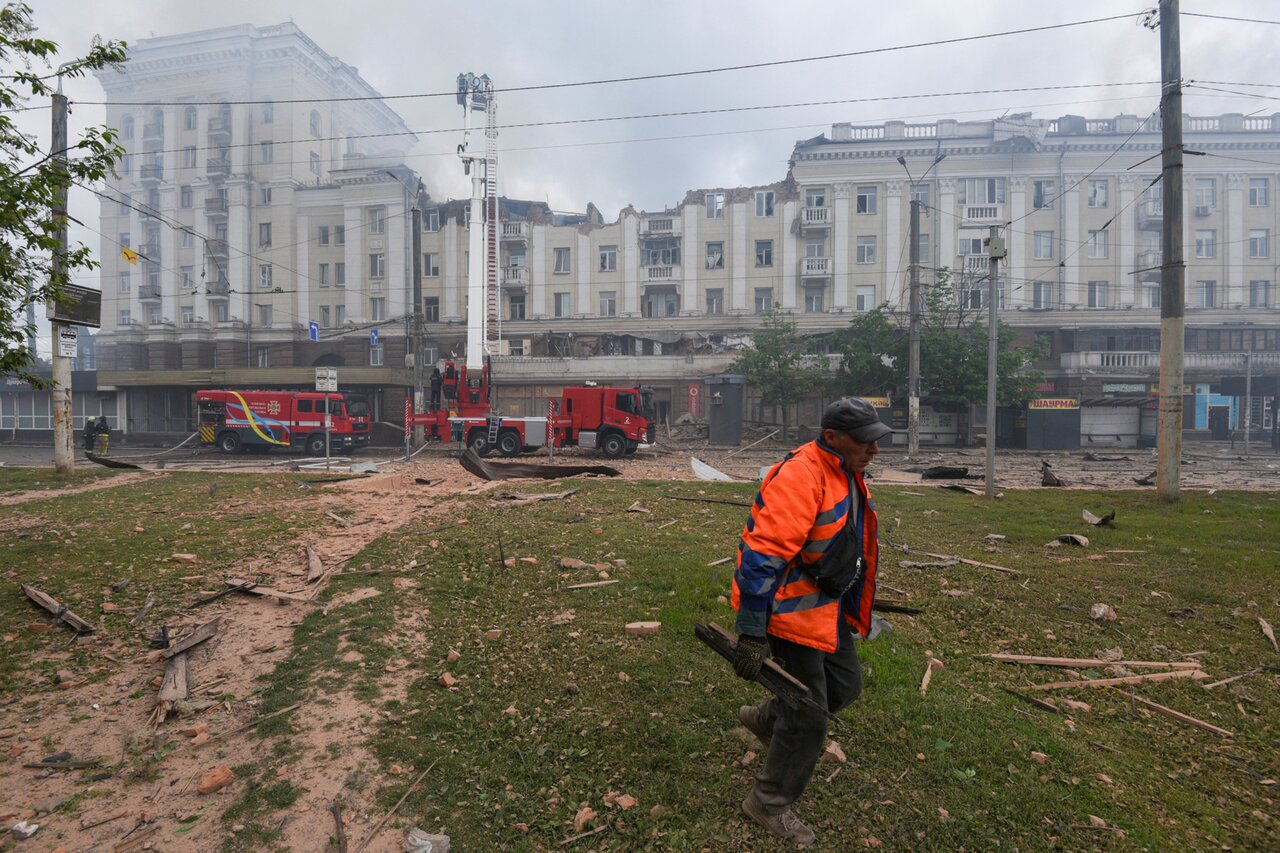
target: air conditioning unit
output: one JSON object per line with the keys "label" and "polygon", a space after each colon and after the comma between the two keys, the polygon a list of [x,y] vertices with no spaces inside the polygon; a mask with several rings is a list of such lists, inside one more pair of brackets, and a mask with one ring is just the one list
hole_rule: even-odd
{"label": "air conditioning unit", "polygon": [[1210,207],[1207,205],[1196,205],[1194,209],[1195,216],[1200,217],[1208,217],[1210,214]]}

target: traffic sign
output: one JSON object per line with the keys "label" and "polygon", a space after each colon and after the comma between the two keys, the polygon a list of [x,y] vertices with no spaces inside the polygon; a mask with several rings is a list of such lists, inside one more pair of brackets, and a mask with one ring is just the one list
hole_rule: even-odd
{"label": "traffic sign", "polygon": [[76,357],[77,353],[78,331],[76,326],[62,326],[58,331],[57,339],[58,351],[58,355],[63,358],[72,358]]}
{"label": "traffic sign", "polygon": [[371,347],[377,347],[379,344],[379,334],[377,328],[370,329],[370,339]]}
{"label": "traffic sign", "polygon": [[338,392],[337,375],[336,368],[320,367],[315,369],[315,375],[316,391],[321,392]]}
{"label": "traffic sign", "polygon": [[320,328],[317,322],[312,321],[308,323],[309,331],[309,339],[313,342],[318,342],[319,338],[319,332]]}

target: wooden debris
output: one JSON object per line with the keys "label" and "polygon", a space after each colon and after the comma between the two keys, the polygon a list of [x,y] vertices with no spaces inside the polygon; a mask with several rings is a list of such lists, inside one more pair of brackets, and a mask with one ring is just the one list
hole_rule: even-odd
{"label": "wooden debris", "polygon": [[240,579],[229,579],[225,582],[232,587],[246,587],[242,590],[252,594],[287,601],[295,601],[304,603],[319,604],[304,596],[279,590],[269,587],[255,584],[247,586],[247,581]]}
{"label": "wooden debris", "polygon": [[106,817],[90,821],[81,822],[79,827],[82,831],[96,827],[116,820],[126,816],[131,812],[124,810]]}
{"label": "wooden debris", "polygon": [[403,803],[425,778],[438,761],[438,759],[430,764],[407,790],[387,814],[383,816],[373,828],[369,835],[356,850],[356,853],[361,853],[377,835],[383,826],[395,813]]}
{"label": "wooden debris", "polygon": [[989,569],[1006,574],[1019,575],[1024,574],[1021,571],[971,559],[957,556],[920,551],[908,551],[908,553],[914,553],[940,560],[955,560],[961,563]]}
{"label": "wooden debris", "polygon": [[944,668],[944,664],[936,658],[930,657],[927,661],[927,666],[920,685],[920,692],[922,697],[926,695],[931,681],[933,672]]}
{"label": "wooden debris", "polygon": [[247,581],[242,584],[229,587],[211,595],[199,599],[191,604],[187,609],[193,609],[212,602],[237,591],[247,591],[257,585],[253,582]]}
{"label": "wooden debris", "polygon": [[56,769],[69,770],[82,769],[98,766],[102,761],[97,758],[80,760],[48,761],[25,763],[21,766],[31,769]]}
{"label": "wooden debris", "polygon": [[348,853],[348,843],[345,832],[342,814],[342,805],[340,800],[335,800],[331,805],[329,810],[334,819],[335,827],[335,836],[337,843],[338,853]]}
{"label": "wooden debris", "polygon": [[580,491],[576,488],[572,488],[561,492],[547,493],[515,493],[499,496],[508,499],[524,503],[533,502],[555,500],[565,500]]}
{"label": "wooden debris", "polygon": [[715,560],[707,564],[707,567],[713,567],[729,563],[734,561],[736,557],[730,556]]}
{"label": "wooden debris", "polygon": [[1138,696],[1130,692],[1125,694],[1134,701],[1162,714],[1185,724],[1226,737],[1235,737],[1232,732],[1170,708]]}
{"label": "wooden debris", "polygon": [[566,587],[567,590],[573,590],[606,586],[619,583],[620,581],[616,579],[604,580],[577,584]]}
{"label": "wooden debris", "polygon": [[971,487],[955,483],[947,483],[940,487],[945,490],[950,490],[972,495],[980,495],[984,494],[978,490]]}
{"label": "wooden debris", "polygon": [[1151,681],[1162,681],[1180,678],[1190,678],[1198,680],[1202,680],[1208,677],[1206,673],[1201,670],[1178,669],[1170,671],[1112,678],[1089,679],[1033,685],[1028,688],[1034,690],[1047,690],[1071,687],[1104,687],[1133,684]]}
{"label": "wooden debris", "polygon": [[94,633],[96,628],[59,603],[56,599],[34,586],[27,584],[21,584],[21,589],[28,598],[80,634]]}
{"label": "wooden debris", "polygon": [[1050,464],[1046,461],[1042,461],[1041,465],[1042,487],[1064,487],[1068,485],[1068,482],[1056,476],[1050,469]]}
{"label": "wooden debris", "polygon": [[1204,685],[1204,689],[1208,690],[1234,682],[1260,672],[1260,669],[1253,669],[1235,676],[1230,677]]}
{"label": "wooden debris", "polygon": [[149,840],[159,829],[158,825],[154,824],[130,838],[127,836],[138,830],[137,826],[112,848],[112,853],[126,853],[139,848],[146,844]]}
{"label": "wooden debris", "polygon": [[1064,544],[1070,544],[1082,547],[1088,547],[1089,541],[1087,537],[1077,534],[1061,534],[1056,538],[1056,542]]}
{"label": "wooden debris", "polygon": [[661,629],[661,622],[653,621],[640,621],[627,624],[624,629],[627,634],[635,636],[655,634],[659,633]]}
{"label": "wooden debris", "polygon": [[135,464],[120,461],[86,451],[85,458],[94,463],[108,468],[140,470],[140,466]]}
{"label": "wooden debris", "polygon": [[712,503],[723,504],[735,506],[748,507],[752,506],[751,502],[738,501],[726,499],[704,497],[682,496],[668,494],[661,496],[667,499],[695,502]]}
{"label": "wooden debris", "polygon": [[294,703],[294,704],[270,713],[256,717],[255,719],[245,724],[230,730],[213,734],[208,741],[216,740],[233,735],[254,727],[260,723],[285,714],[295,710],[300,707],[302,703]]}
{"label": "wooden debris", "polygon": [[320,579],[324,572],[323,564],[313,545],[307,543],[305,547],[308,564],[308,569],[306,577],[306,583],[310,584]]}
{"label": "wooden debris", "polygon": [[341,526],[345,528],[351,526],[353,522],[328,510],[325,514],[336,522]]}
{"label": "wooden debris", "polygon": [[[771,658],[766,658],[756,680],[771,691],[790,707],[797,709],[807,707],[822,712],[834,725],[842,725],[840,718],[815,702],[808,687],[787,672]],[[737,641],[736,637],[715,623],[705,624],[694,622],[695,636],[727,660],[732,662]]]}
{"label": "wooden debris", "polygon": [[1277,639],[1272,627],[1267,620],[1259,617],[1258,622],[1263,634],[1270,642],[1274,650],[1280,654],[1280,645],[1277,644]]}
{"label": "wooden debris", "polygon": [[170,658],[182,652],[186,651],[216,635],[220,618],[216,617],[210,621],[200,626],[179,640],[173,643],[167,648],[162,651],[165,658]]}
{"label": "wooden debris", "polygon": [[626,512],[651,514],[651,510],[645,507],[637,500],[627,508]]}
{"label": "wooden debris", "polygon": [[135,627],[142,622],[150,612],[154,605],[156,600],[154,593],[149,593],[143,606],[132,619],[130,624]]}
{"label": "wooden debris", "polygon": [[1157,471],[1153,470],[1151,473],[1144,477],[1140,478],[1134,478],[1134,482],[1138,485],[1143,486],[1150,486],[1155,485],[1157,477]]}
{"label": "wooden debris", "polygon": [[762,438],[756,440],[745,446],[733,450],[724,455],[726,458],[751,448],[771,438],[779,432],[779,429],[774,429]]}
{"label": "wooden debris", "polygon": [[1100,517],[1095,515],[1086,509],[1082,509],[1082,517],[1084,521],[1095,527],[1100,527],[1108,525],[1114,519],[1116,514],[1114,510]]}
{"label": "wooden debris", "polygon": [[904,560],[899,562],[900,568],[946,568],[960,564],[959,558],[949,558],[947,559],[932,562],[914,561]]}
{"label": "wooden debris", "polygon": [[895,613],[899,613],[907,615],[918,615],[924,611],[920,608],[910,607],[893,601],[885,600],[875,600],[872,606],[872,611]]}
{"label": "wooden debris", "polygon": [[1201,669],[1198,661],[1182,661],[1170,662],[1131,660],[1107,660],[1100,658],[1071,658],[995,653],[980,656],[1001,662],[1031,665],[1052,666],[1079,669],[1091,667],[1105,667],[1115,665],[1131,668],[1141,668],[1170,670],[1185,669],[1192,670]]}
{"label": "wooden debris", "polygon": [[1027,695],[1007,687],[1003,688],[1003,691],[1026,703],[1045,711],[1056,714],[1060,713],[1059,708],[1050,702]]}

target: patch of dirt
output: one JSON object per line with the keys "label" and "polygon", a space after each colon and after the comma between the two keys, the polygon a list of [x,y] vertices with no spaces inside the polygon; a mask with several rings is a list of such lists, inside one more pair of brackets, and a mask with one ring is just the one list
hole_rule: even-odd
{"label": "patch of dirt", "polygon": [[9,506],[37,500],[55,498],[129,485],[143,479],[167,476],[166,472],[158,471],[137,471],[93,481],[80,485],[56,489],[34,490],[14,493],[0,497],[0,506]]}

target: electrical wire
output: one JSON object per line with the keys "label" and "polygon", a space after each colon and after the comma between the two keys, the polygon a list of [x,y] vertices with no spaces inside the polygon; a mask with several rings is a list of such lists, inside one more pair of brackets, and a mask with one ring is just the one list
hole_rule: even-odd
{"label": "electrical wire", "polygon": [[[965,43],[1018,35],[1059,30],[1137,17],[1142,11],[1077,21],[935,40],[831,54],[674,72],[667,72],[621,77],[492,89],[495,94],[567,89],[611,84],[680,78],[876,55],[900,51]],[[457,97],[457,89],[448,91],[391,95],[378,95],[278,100],[178,101],[167,102],[81,101],[77,103],[96,105],[145,106],[230,105],[333,103],[376,100],[381,101],[445,97]]]}
{"label": "electrical wire", "polygon": [[1221,20],[1227,21],[1249,23],[1275,25],[1280,25],[1280,21],[1266,20],[1217,15],[1205,13],[1187,12],[1180,12],[1181,17],[1190,17]]}

